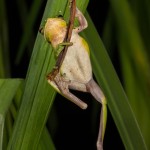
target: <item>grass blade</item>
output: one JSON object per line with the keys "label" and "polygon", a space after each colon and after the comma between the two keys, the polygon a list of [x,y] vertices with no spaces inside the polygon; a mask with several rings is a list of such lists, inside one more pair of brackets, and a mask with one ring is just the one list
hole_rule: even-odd
{"label": "grass blade", "polygon": [[18,79],[0,79],[0,149],[2,149],[3,139],[3,132],[4,128],[5,116],[8,111],[9,107],[16,92],[18,88],[21,83],[22,80]]}
{"label": "grass blade", "polygon": [[9,66],[10,68],[9,64],[10,66],[9,61],[10,61],[9,58],[9,49],[8,34],[8,25],[7,18],[6,9],[5,2],[4,0],[0,0],[0,21],[1,19],[0,28],[0,77],[9,77],[10,75],[10,70]]}
{"label": "grass blade", "polygon": [[[134,15],[132,12],[128,3],[128,1],[124,0],[123,1],[115,0],[110,0],[111,5],[113,10],[114,11],[117,22],[117,27],[119,30],[118,35],[119,35],[118,39],[119,38],[121,37],[124,41],[127,49],[125,50],[128,52],[128,56],[131,57],[132,60],[135,66],[135,70],[136,69],[138,73],[138,71],[142,72],[142,78],[141,82],[146,83],[144,84],[150,83],[150,76],[149,72],[150,68],[149,61],[146,49],[142,39],[139,32],[136,20],[134,17]],[[139,69],[140,67],[140,71]],[[125,19],[122,19],[123,18]]]}
{"label": "grass blade", "polygon": [[[18,64],[20,61],[24,53],[25,49],[27,45],[27,43],[30,43],[31,37],[32,35],[33,37],[33,29],[37,16],[38,18],[38,13],[40,9],[40,7],[42,3],[42,1],[40,0],[34,0],[29,13],[26,17],[26,19],[25,21],[23,17],[22,20],[22,24],[24,25],[23,28],[24,29],[23,33],[24,33],[22,37],[21,41],[19,45],[18,52],[16,58],[16,63]],[[25,9],[24,12],[25,14]],[[18,3],[20,3],[19,1]],[[20,6],[22,6],[21,4]]]}
{"label": "grass blade", "polygon": [[145,150],[147,149],[140,130],[134,115],[130,106],[128,102],[128,100],[121,85],[119,80],[116,74],[109,58],[104,47],[102,42],[99,37],[90,18],[89,17],[86,13],[86,17],[88,21],[89,25],[88,29],[84,32],[89,43],[91,50],[91,55],[94,73],[96,77],[97,80],[101,86],[105,94],[108,101],[108,105],[113,117],[120,134],[121,137],[126,148],[127,149],[133,150],[138,149]]}
{"label": "grass blade", "polygon": [[[150,70],[149,55],[148,57],[149,50],[145,48],[149,48],[149,41],[148,43],[149,35],[149,25],[148,27],[149,21],[149,17],[147,7],[148,1],[132,1],[131,4],[127,1],[126,0],[120,1],[116,0],[110,1],[113,11],[115,15],[116,25],[116,29],[118,29],[117,36],[117,44],[119,48],[120,58],[122,65],[122,69],[124,82],[128,97],[133,110],[141,129],[144,138],[148,148],[150,147],[149,140],[149,135],[147,134],[149,131],[149,125],[150,123],[148,117],[150,112],[149,109],[150,104],[149,101],[150,92],[149,94],[150,82]],[[133,9],[137,9],[137,11],[136,11]],[[141,21],[144,19],[146,21]],[[132,6],[133,10],[131,10]],[[140,109],[139,111],[139,107],[140,105]]]}
{"label": "grass blade", "polygon": [[53,143],[49,133],[46,127],[45,127],[42,133],[38,148],[38,150],[49,150],[47,149],[55,150],[55,147]]}
{"label": "grass blade", "polygon": [[[45,78],[46,74],[51,70],[55,63],[53,53],[52,55],[52,50],[50,46],[44,39],[42,35],[38,34],[31,59],[26,81],[25,89],[23,94],[21,107],[19,113],[14,129],[14,131],[11,139],[9,143],[8,149],[14,150],[37,149],[39,142],[40,137],[44,127],[49,111],[52,106],[53,101],[55,96],[55,92],[48,84]],[[46,6],[45,13],[44,12],[43,23],[46,18],[58,15],[59,11],[61,11],[63,15],[67,4],[67,0],[61,1],[63,0],[49,0]],[[84,5],[86,1],[82,1],[81,4]],[[49,148],[49,149],[53,148],[53,146]]]}

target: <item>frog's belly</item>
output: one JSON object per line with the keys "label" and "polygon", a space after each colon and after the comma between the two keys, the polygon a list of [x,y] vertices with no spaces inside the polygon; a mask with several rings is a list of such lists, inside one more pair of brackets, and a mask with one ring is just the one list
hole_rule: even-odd
{"label": "frog's belly", "polygon": [[71,46],[69,47],[66,55],[61,68],[61,74],[65,74],[64,75],[67,79],[83,83],[87,83],[92,77],[92,71],[91,64],[88,52],[84,49],[84,47],[79,44],[74,43],[73,46]]}

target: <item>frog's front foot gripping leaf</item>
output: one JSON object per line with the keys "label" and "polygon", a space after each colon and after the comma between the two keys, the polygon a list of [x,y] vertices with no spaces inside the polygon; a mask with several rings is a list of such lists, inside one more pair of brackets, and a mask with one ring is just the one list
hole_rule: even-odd
{"label": "frog's front foot gripping leaf", "polygon": [[[47,77],[48,83],[58,91],[56,92],[58,92],[71,101],[81,108],[86,109],[87,108],[87,104],[81,100],[69,91],[70,89],[84,92],[88,92],[92,94],[92,95],[98,102],[102,104],[100,119],[100,124],[98,137],[97,142],[97,150],[103,150],[103,140],[105,131],[107,114],[106,101],[105,97],[102,91],[98,85],[93,79],[92,74],[92,70],[91,66],[89,49],[88,45],[84,39],[80,36],[77,34],[80,32],[88,26],[87,22],[85,18],[78,8],[76,8],[76,16],[79,22],[79,26],[75,28],[72,30],[72,34],[70,42],[73,44],[68,47],[68,49],[64,59],[59,71],[55,76],[54,78],[51,78],[51,72]],[[60,44],[63,43],[67,32],[67,25],[65,21],[61,18],[48,18],[44,27],[43,29],[42,27],[42,32],[46,40],[50,43],[51,43],[54,50],[54,53],[60,52]]]}

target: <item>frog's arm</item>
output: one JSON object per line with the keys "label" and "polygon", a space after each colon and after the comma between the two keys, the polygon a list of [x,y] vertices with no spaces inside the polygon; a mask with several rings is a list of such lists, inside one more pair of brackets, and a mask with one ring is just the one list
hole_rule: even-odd
{"label": "frog's arm", "polygon": [[77,18],[79,22],[79,26],[78,27],[74,29],[77,33],[81,32],[83,30],[88,27],[88,23],[87,23],[86,19],[80,10],[76,7],[76,13],[75,17]]}
{"label": "frog's arm", "polygon": [[55,49],[54,47],[54,52],[55,58],[57,58],[62,50],[65,48],[63,47],[67,45],[70,46],[74,44],[71,42],[63,42],[59,44],[58,45]]}

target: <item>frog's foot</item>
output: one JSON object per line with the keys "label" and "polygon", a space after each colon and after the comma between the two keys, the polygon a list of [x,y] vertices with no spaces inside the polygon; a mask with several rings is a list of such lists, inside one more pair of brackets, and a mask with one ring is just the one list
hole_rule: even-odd
{"label": "frog's foot", "polygon": [[61,74],[57,74],[55,78],[54,77],[54,81],[60,91],[64,97],[65,97],[71,101],[78,106],[83,109],[86,109],[87,108],[87,104],[83,102],[83,101],[78,98],[73,94],[69,91],[69,84],[72,82],[68,80],[67,82],[66,79],[65,79],[61,76],[59,75]]}
{"label": "frog's foot", "polygon": [[78,33],[82,31],[86,28],[87,28],[88,24],[84,16],[80,10],[76,7],[76,12],[75,16],[78,20],[80,25],[76,28],[74,30]]}
{"label": "frog's foot", "polygon": [[55,66],[52,71],[53,72],[51,72],[46,76],[47,78],[47,80],[54,81],[54,79],[59,72],[59,68],[56,66]]}

